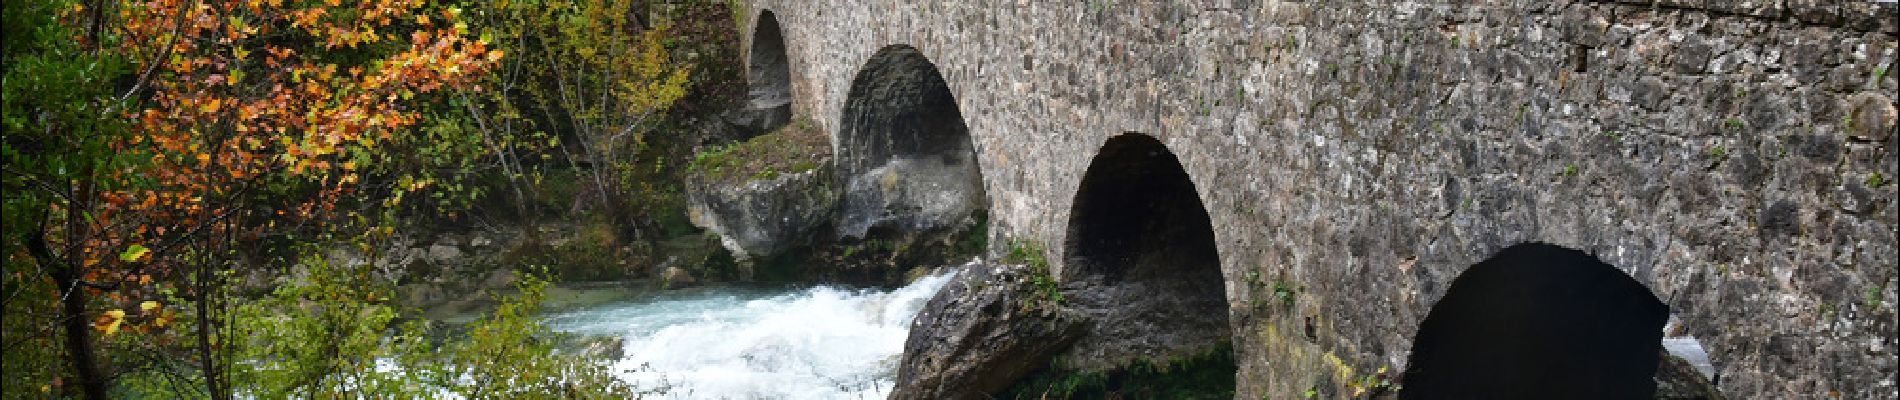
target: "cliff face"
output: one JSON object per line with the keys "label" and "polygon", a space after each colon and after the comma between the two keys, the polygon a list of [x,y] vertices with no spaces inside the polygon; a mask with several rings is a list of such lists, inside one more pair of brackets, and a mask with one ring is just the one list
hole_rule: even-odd
{"label": "cliff face", "polygon": [[1066,284],[1089,277],[1070,257],[1079,192],[1092,160],[1111,137],[1132,131],[1153,137],[1178,158],[1210,220],[1243,398],[1349,394],[1377,370],[1404,371],[1419,325],[1462,272],[1509,245],[1541,241],[1591,254],[1633,278],[1668,307],[1682,334],[1701,340],[1724,393],[1736,397],[1894,397],[1896,365],[1897,221],[1896,100],[1896,5],[1861,1],[1647,2],[1540,1],[1402,2],[1097,2],[1088,7],[1042,2],[923,3],[879,0],[760,0],[754,12],[771,11],[783,33],[795,114],[810,116],[827,129],[838,155],[876,148],[842,133],[865,115],[846,112],[866,98],[851,85],[879,52],[900,44],[913,49],[941,76],[972,148],[993,237],[1021,237],[1047,244],[1055,277]]}

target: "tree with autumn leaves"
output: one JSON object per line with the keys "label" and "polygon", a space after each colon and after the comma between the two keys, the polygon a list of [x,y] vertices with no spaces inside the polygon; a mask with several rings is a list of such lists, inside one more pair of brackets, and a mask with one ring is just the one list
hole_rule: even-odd
{"label": "tree with autumn leaves", "polygon": [[[230,398],[235,392],[230,371],[244,343],[231,315],[240,314],[232,280],[253,270],[307,264],[313,243],[361,241],[388,234],[392,214],[417,207],[453,207],[443,194],[476,196],[463,181],[476,174],[495,174],[519,183],[532,177],[533,156],[580,153],[572,162],[603,164],[639,145],[654,116],[682,95],[687,76],[661,51],[659,31],[633,25],[635,3],[622,0],[542,1],[457,4],[423,0],[166,0],[120,1],[10,0],[5,4],[4,97],[4,291],[7,395],[45,393],[105,398],[116,378],[154,369],[174,386],[196,388],[209,398]],[[340,290],[324,295],[373,307],[378,291]],[[522,65],[494,42],[506,42],[553,65]],[[604,174],[594,176],[604,195],[613,187]]]}
{"label": "tree with autumn leaves", "polygon": [[[428,180],[378,181],[370,164],[414,144],[408,132],[425,119],[429,98],[448,92],[478,92],[486,73],[504,54],[471,37],[457,9],[419,1],[201,1],[183,0],[63,2],[42,0],[8,4],[9,27],[36,27],[31,44],[9,45],[6,75],[7,295],[9,300],[53,296],[61,306],[48,316],[8,311],[9,334],[34,322],[55,322],[71,373],[40,388],[103,397],[110,386],[93,335],[153,334],[191,349],[207,393],[220,398],[232,392],[223,370],[223,313],[230,307],[227,280],[240,268],[283,256],[257,244],[280,238],[331,232],[362,207],[339,213],[339,205],[355,205],[367,191],[387,199],[428,188]],[[191,326],[170,326],[180,307],[190,307]],[[8,340],[35,340],[29,333]]]}

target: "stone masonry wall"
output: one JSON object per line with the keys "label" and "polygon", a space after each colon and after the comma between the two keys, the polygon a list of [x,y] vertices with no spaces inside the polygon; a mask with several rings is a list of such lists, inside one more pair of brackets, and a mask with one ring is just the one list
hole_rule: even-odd
{"label": "stone masonry wall", "polygon": [[[1896,389],[1896,186],[1896,6],[1863,1],[1633,2],[1543,1],[1050,1],[754,0],[751,13],[775,12],[790,58],[795,109],[835,133],[853,76],[870,56],[887,45],[912,45],[934,62],[951,87],[973,138],[991,207],[992,237],[1024,237],[1047,243],[1059,277],[1071,201],[1091,158],[1107,137],[1128,131],[1153,135],[1179,156],[1213,219],[1241,370],[1240,398],[1346,394],[1346,382],[1386,369],[1402,372],[1414,330],[1457,273],[1505,246],[1538,240],[1590,252],[1636,277],[1668,304],[1684,330],[1707,345],[1728,395],[1749,398],[1809,397],[1892,398]],[[1269,307],[1271,281],[1295,288],[1293,308]]]}

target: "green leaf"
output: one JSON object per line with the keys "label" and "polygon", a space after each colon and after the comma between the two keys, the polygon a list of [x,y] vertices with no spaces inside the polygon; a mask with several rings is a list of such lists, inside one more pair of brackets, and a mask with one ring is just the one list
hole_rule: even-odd
{"label": "green leaf", "polygon": [[126,262],[133,262],[138,260],[150,252],[148,248],[138,244],[133,244],[119,255],[120,260]]}

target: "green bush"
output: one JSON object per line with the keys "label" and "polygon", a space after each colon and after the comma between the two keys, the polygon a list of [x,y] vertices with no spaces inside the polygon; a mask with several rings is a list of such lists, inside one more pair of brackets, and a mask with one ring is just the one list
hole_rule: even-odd
{"label": "green bush", "polygon": [[236,355],[228,367],[236,391],[262,398],[331,398],[353,393],[376,393],[391,397],[427,397],[428,390],[418,383],[428,382],[424,368],[379,368],[379,360],[392,360],[399,365],[413,365],[428,349],[425,327],[418,322],[396,324],[398,310],[389,304],[390,291],[368,279],[366,268],[333,267],[323,259],[310,257],[301,263],[305,275],[279,287],[261,300],[241,303],[231,317]]}
{"label": "green bush", "polygon": [[[303,273],[264,297],[236,306],[227,339],[235,349],[231,360],[221,360],[231,373],[234,391],[253,398],[376,398],[427,399],[452,394],[473,399],[560,398],[593,399],[625,398],[634,394],[629,386],[614,378],[604,360],[561,352],[557,347],[566,337],[544,325],[538,316],[548,285],[544,272],[526,274],[513,295],[496,295],[499,305],[493,313],[464,327],[461,334],[440,343],[432,339],[428,322],[405,319],[394,305],[390,288],[373,282],[368,267],[337,267],[313,256],[300,263]],[[202,398],[193,385],[171,385],[164,380],[191,373],[146,373],[128,375],[119,381],[118,395],[136,398]]]}

